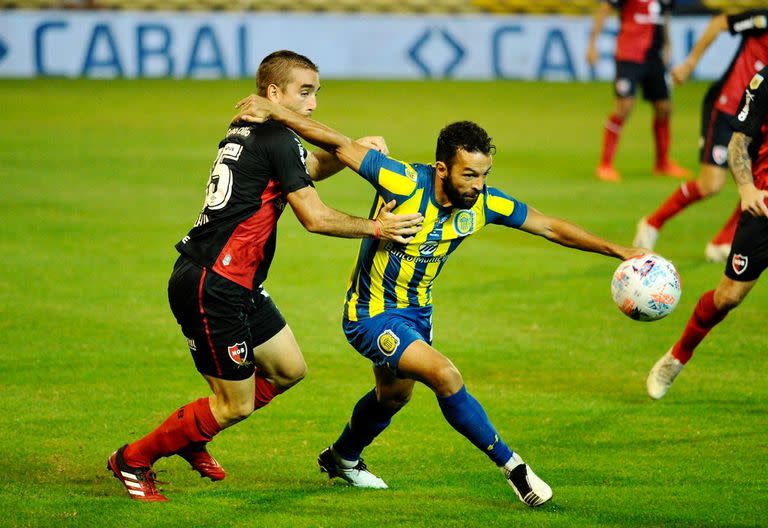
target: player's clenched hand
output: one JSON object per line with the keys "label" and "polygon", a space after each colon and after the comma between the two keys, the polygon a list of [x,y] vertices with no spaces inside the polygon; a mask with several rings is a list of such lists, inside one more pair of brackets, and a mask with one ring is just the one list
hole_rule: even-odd
{"label": "player's clenched hand", "polygon": [[419,213],[409,214],[393,214],[391,211],[396,207],[396,201],[393,200],[383,206],[375,220],[378,222],[380,230],[379,235],[381,239],[391,240],[401,244],[407,244],[421,229],[423,220],[423,216]]}
{"label": "player's clenched hand", "polygon": [[233,117],[232,122],[243,121],[253,123],[262,123],[268,120],[272,114],[272,107],[273,103],[267,99],[254,94],[252,94],[237,103],[236,107],[239,113]]}
{"label": "player's clenched hand", "polygon": [[671,72],[671,76],[675,85],[681,85],[685,83],[690,77],[693,70],[693,66],[687,61],[672,68]]}
{"label": "player's clenched hand", "polygon": [[744,185],[739,187],[739,191],[741,198],[741,205],[742,211],[748,212],[754,216],[759,216],[768,217],[768,205],[766,205],[766,201],[768,201],[768,191],[758,189],[753,185]]}
{"label": "player's clenched hand", "polygon": [[381,153],[385,155],[389,155],[389,151],[384,138],[380,136],[365,136],[354,141],[370,149],[376,150]]}

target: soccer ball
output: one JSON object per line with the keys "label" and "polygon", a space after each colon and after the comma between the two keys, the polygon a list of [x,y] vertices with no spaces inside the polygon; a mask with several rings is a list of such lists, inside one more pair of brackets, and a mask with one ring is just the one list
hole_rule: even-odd
{"label": "soccer ball", "polygon": [[679,274],[673,265],[665,259],[657,255],[645,255],[626,260],[621,263],[614,273],[611,284],[611,291],[613,299],[619,309],[630,318],[641,321],[654,321],[662,318],[670,314],[678,304],[681,294],[681,284]]}

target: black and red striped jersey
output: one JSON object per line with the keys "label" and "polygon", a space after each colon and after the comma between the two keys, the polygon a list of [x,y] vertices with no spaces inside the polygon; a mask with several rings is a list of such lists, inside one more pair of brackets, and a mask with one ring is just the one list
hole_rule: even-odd
{"label": "black and red striped jersey", "polygon": [[738,113],[731,120],[733,130],[744,134],[752,139],[749,148],[749,152],[752,159],[752,169],[755,186],[763,190],[768,190],[768,67],[765,67],[755,74],[745,87],[738,109]]}
{"label": "black and red striped jersey", "polygon": [[306,168],[307,153],[296,134],[274,120],[245,126],[231,125],[219,146],[218,153],[212,167],[206,189],[204,206],[193,228],[175,247],[178,251],[200,265],[248,289],[253,289],[261,285],[266,278],[276,247],[277,222],[287,202],[285,197],[291,192],[313,185]]}
{"label": "black and red striped jersey", "polygon": [[728,68],[718,83],[721,87],[715,106],[717,110],[732,115],[736,114],[745,87],[757,72],[768,64],[768,10],[764,9],[731,15],[727,17],[729,32],[734,35],[742,35],[742,41]]}
{"label": "black and red striped jersey", "polygon": [[653,57],[661,57],[661,52],[664,42],[664,25],[665,17],[673,9],[673,0],[605,0],[611,5],[619,10],[620,28],[616,43],[615,60],[642,63]]}

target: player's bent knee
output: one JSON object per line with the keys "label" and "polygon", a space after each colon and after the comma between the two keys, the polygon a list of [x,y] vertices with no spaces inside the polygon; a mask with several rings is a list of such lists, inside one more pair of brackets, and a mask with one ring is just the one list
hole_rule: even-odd
{"label": "player's bent knee", "polygon": [[459,371],[451,362],[436,369],[432,378],[432,388],[438,396],[444,397],[456,393],[464,384],[462,375]]}
{"label": "player's bent knee", "polygon": [[743,296],[736,292],[728,291],[724,292],[717,293],[715,303],[719,311],[730,311],[734,309],[740,305],[743,300]]}
{"label": "player's bent knee", "polygon": [[707,197],[720,192],[725,185],[727,178],[727,173],[718,168],[716,173],[714,170],[703,170],[701,176],[696,182],[697,186],[702,197]]}
{"label": "player's bent knee", "polygon": [[283,367],[274,375],[274,384],[277,389],[281,391],[284,391],[294,386],[305,378],[307,371],[307,364],[303,362]]}
{"label": "player's bent knee", "polygon": [[702,197],[702,198],[711,196],[720,192],[724,186],[724,181],[720,182],[699,182],[698,185],[699,191]]}
{"label": "player's bent knee", "polygon": [[725,285],[721,284],[715,291],[714,296],[714,303],[717,309],[721,311],[729,311],[739,306],[746,296],[749,290],[749,289],[731,285],[730,287],[727,283]]}
{"label": "player's bent knee", "polygon": [[223,420],[228,424],[236,423],[245,419],[253,413],[254,409],[254,404],[252,399],[235,402],[231,401],[223,402],[219,402],[214,410],[214,414],[219,418]]}

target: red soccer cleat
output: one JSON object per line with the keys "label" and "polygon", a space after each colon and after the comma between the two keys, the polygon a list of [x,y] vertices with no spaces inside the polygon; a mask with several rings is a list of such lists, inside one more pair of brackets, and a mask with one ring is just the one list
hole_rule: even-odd
{"label": "red soccer cleat", "polygon": [[692,176],[692,172],[691,171],[680,166],[675,162],[670,160],[666,164],[654,167],[653,174],[657,176],[666,176],[676,178],[688,178]]}
{"label": "red soccer cleat", "polygon": [[612,182],[617,182],[621,180],[621,176],[612,165],[599,165],[596,170],[596,174],[597,178],[603,181]]}
{"label": "red soccer cleat", "polygon": [[137,468],[128,466],[123,457],[124,450],[127,446],[126,444],[119,449],[111,454],[107,462],[107,469],[112,472],[115,477],[122,482],[132,499],[144,501],[158,501],[163,502],[169,500],[159,492],[156,487],[157,480],[154,471],[149,467],[143,467]]}
{"label": "red soccer cleat", "polygon": [[187,461],[203,478],[208,478],[212,481],[218,481],[223,480],[226,476],[225,470],[207,451],[205,442],[188,446],[176,453]]}

